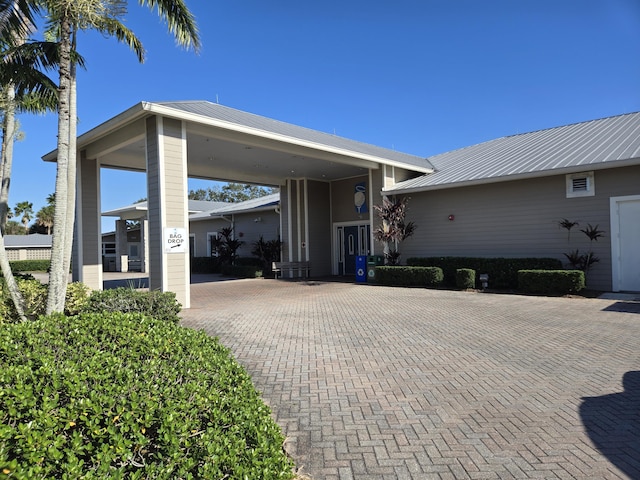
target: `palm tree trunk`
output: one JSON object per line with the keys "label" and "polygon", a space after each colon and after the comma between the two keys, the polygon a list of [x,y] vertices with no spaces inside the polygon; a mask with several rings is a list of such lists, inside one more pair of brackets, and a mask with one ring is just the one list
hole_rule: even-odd
{"label": "palm tree trunk", "polygon": [[[77,128],[77,96],[76,65],[73,61],[70,66],[69,113],[69,159],[67,177],[68,192],[66,213],[67,219],[65,237],[64,265],[67,272],[69,271],[71,264],[76,206],[77,150],[76,146]],[[72,41],[71,46],[72,50],[76,50],[76,32],[72,32]]]}
{"label": "palm tree trunk", "polygon": [[1,166],[2,164],[0,191],[0,229],[3,233],[7,222],[8,202],[11,175],[13,155],[13,146],[15,134],[15,91],[13,85],[6,86],[6,94],[5,99],[6,103],[3,121],[3,130],[2,149]]}
{"label": "palm tree trunk", "polygon": [[0,232],[0,267],[16,310],[21,321],[26,323],[27,319],[24,313],[24,300],[12,272],[5,247],[4,237]]}
{"label": "palm tree trunk", "polygon": [[71,53],[71,29],[69,19],[65,14],[60,20],[59,69],[59,108],[57,153],[56,194],[54,221],[56,227],[52,240],[51,265],[46,313],[63,312],[68,278],[68,268],[65,268],[65,254],[67,242],[72,242],[72,238],[66,239],[68,216],[67,209],[68,205],[69,137],[70,113]]}

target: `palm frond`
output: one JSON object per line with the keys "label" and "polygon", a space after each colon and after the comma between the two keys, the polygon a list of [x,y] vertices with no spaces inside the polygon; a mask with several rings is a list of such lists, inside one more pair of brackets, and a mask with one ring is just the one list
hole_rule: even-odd
{"label": "palm frond", "polygon": [[93,28],[95,29],[104,35],[114,37],[120,42],[127,45],[136,55],[140,63],[144,63],[145,54],[145,50],[141,42],[132,30],[128,29],[122,22],[112,18],[103,18],[93,23]]}
{"label": "palm frond", "polygon": [[178,44],[186,48],[193,48],[197,53],[201,47],[198,30],[194,16],[187,7],[183,0],[139,0],[140,6],[148,6],[151,8],[157,8],[159,16],[166,22],[170,32],[175,36]]}

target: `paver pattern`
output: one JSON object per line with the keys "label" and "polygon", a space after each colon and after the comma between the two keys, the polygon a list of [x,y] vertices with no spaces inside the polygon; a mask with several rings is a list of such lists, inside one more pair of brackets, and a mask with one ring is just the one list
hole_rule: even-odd
{"label": "paver pattern", "polygon": [[315,480],[572,478],[587,479],[640,478],[640,303],[598,299],[550,298],[420,289],[393,288],[345,283],[254,279],[192,285],[192,308],[183,312],[183,324],[220,338],[249,372],[287,437],[286,447],[303,473]]}

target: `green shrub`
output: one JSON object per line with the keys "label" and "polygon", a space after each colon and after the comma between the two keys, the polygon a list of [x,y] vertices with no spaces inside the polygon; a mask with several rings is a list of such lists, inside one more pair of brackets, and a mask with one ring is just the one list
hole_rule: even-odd
{"label": "green shrub", "polygon": [[525,293],[556,295],[563,295],[573,293],[577,293],[585,288],[585,276],[583,271],[577,270],[522,270],[518,272],[519,290]]}
{"label": "green shrub", "polygon": [[476,272],[472,269],[462,268],[456,270],[456,287],[460,289],[471,289],[475,288],[475,282]]}
{"label": "green shrub", "polygon": [[67,285],[67,288],[65,300],[65,315],[76,315],[82,312],[87,305],[89,300],[90,288],[86,285],[80,282],[72,282]]}
{"label": "green shrub", "polygon": [[257,267],[261,270],[263,267],[263,263],[259,258],[255,257],[237,257],[234,262],[235,267],[236,266],[252,266]]}
{"label": "green shrub", "polygon": [[205,334],[137,314],[110,313],[106,314],[84,314],[74,317],[53,316],[0,329],[0,413],[0,471],[9,478],[160,479],[194,478],[273,479],[292,479],[292,464],[282,449],[284,438],[246,372],[231,356],[227,349]]}
{"label": "green shrub", "polygon": [[[15,280],[24,300],[24,312],[26,317],[32,319],[44,314],[46,310],[47,294],[47,286],[34,279],[25,279],[20,276],[16,276]],[[8,288],[4,279],[0,280],[0,323],[11,323],[20,321],[9,292]]]}
{"label": "green shrub", "polygon": [[50,267],[50,260],[15,260],[10,262],[12,272],[21,272],[38,271],[47,272]]}
{"label": "green shrub", "polygon": [[479,274],[489,274],[489,287],[493,289],[505,289],[516,290],[518,286],[518,271],[530,269],[558,270],[563,268],[561,260],[550,258],[488,258],[466,257],[429,257],[421,258],[416,257],[407,259],[407,265],[424,266],[436,266],[442,268],[444,275],[444,283],[446,287],[456,287],[456,270],[462,268],[469,268],[474,270]]}
{"label": "green shrub", "polygon": [[142,313],[159,320],[168,321],[177,324],[180,320],[179,313],[182,307],[176,300],[175,292],[145,291],[141,291],[123,287],[118,288],[105,290],[98,290],[91,292],[86,305],[82,311],[92,313],[107,312]]}
{"label": "green shrub", "polygon": [[214,273],[220,273],[220,259],[217,257],[192,257],[191,260],[191,272],[199,274]]}
{"label": "green shrub", "polygon": [[434,287],[438,286],[442,283],[443,277],[442,269],[435,267],[419,267],[397,266],[376,266],[375,271],[375,278],[376,282],[383,285],[396,286],[415,286]]}
{"label": "green shrub", "polygon": [[244,265],[246,266],[238,265],[223,265],[220,272],[224,275],[239,278],[255,278],[263,276],[262,268],[254,265]]}

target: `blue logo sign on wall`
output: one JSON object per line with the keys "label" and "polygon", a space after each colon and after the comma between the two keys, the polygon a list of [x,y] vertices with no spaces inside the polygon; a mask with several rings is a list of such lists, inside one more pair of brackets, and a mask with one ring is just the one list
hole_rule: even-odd
{"label": "blue logo sign on wall", "polygon": [[354,202],[355,208],[358,213],[367,213],[368,211],[366,200],[366,185],[364,181],[355,185]]}

